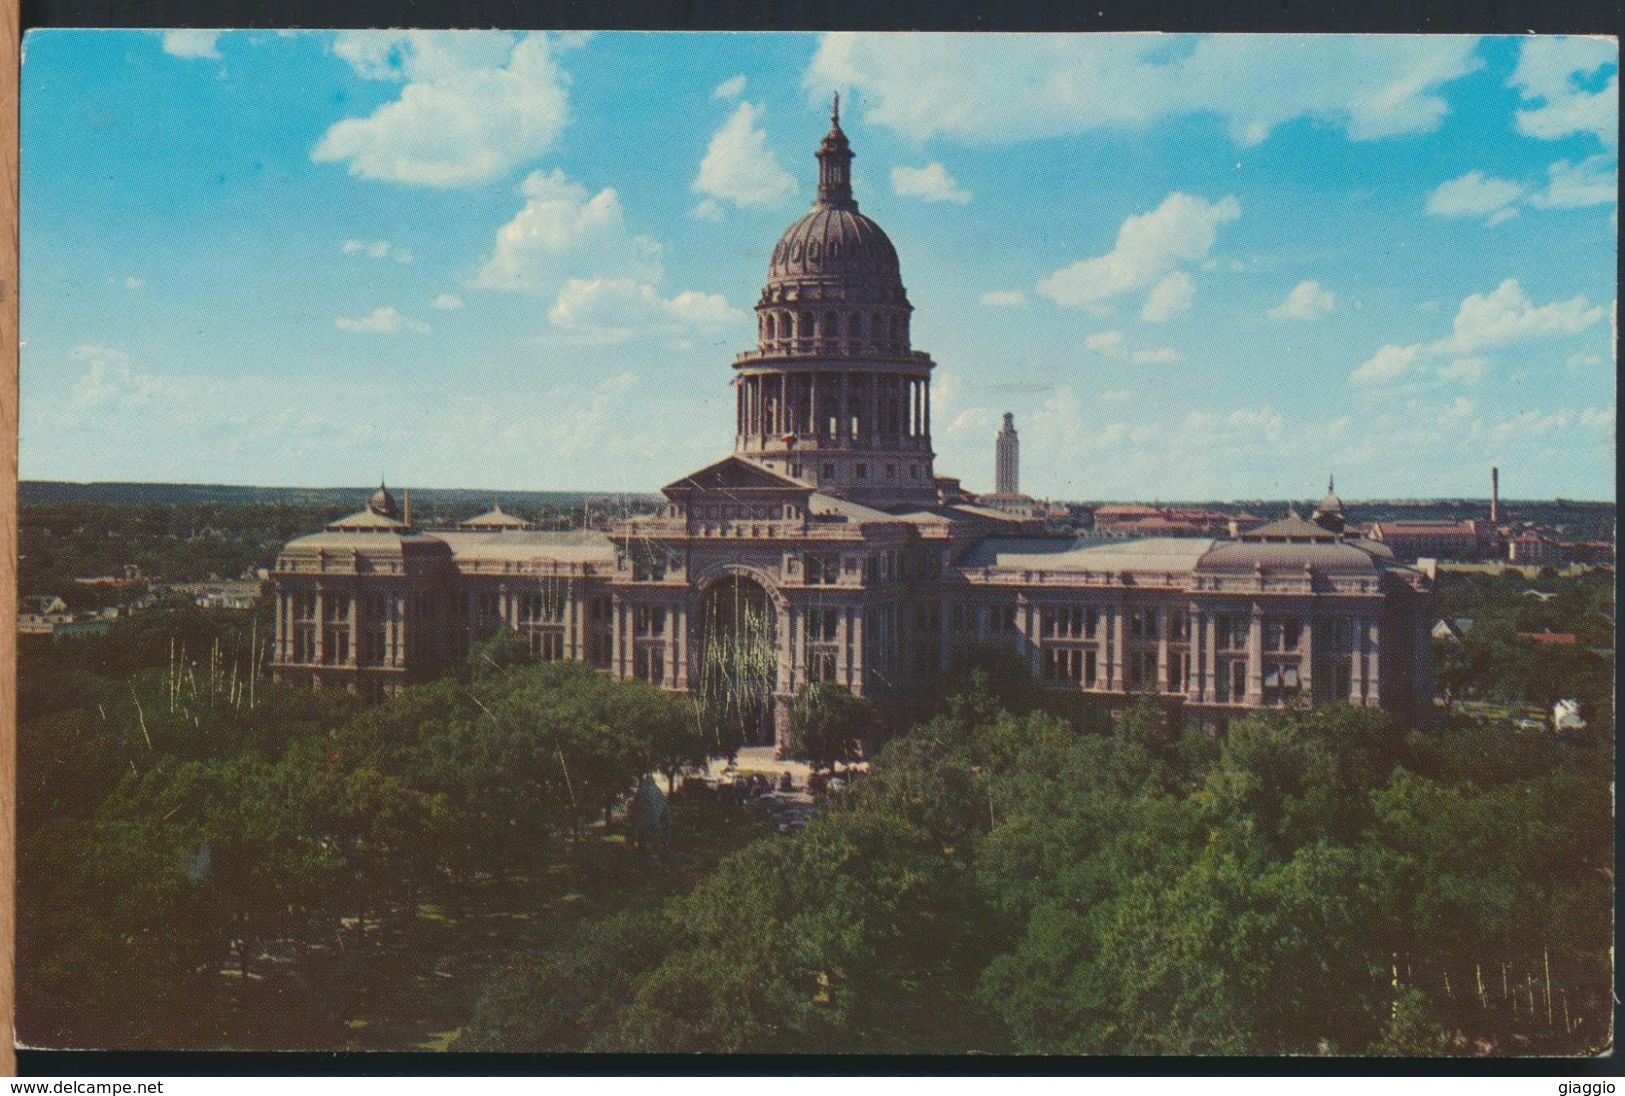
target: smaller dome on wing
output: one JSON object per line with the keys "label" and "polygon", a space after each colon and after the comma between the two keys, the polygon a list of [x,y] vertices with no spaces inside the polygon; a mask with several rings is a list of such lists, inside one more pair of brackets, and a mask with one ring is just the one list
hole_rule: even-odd
{"label": "smaller dome on wing", "polygon": [[381,480],[380,487],[370,497],[367,505],[369,510],[373,513],[392,518],[399,518],[399,511],[394,497]]}
{"label": "smaller dome on wing", "polygon": [[1341,534],[1345,527],[1345,516],[1342,502],[1335,492],[1334,478],[1329,478],[1327,492],[1317,505],[1312,516],[1314,523],[1327,530]]}

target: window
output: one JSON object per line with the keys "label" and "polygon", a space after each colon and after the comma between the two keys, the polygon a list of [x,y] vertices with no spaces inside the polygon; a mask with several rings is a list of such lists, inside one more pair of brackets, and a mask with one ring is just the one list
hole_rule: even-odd
{"label": "window", "polygon": [[807,611],[804,620],[805,637],[808,642],[836,642],[840,611],[834,608],[815,608]]}
{"label": "window", "polygon": [[836,680],[836,651],[816,649],[809,651],[807,655],[806,675],[808,682],[832,682]]}
{"label": "window", "polygon": [[665,630],[666,610],[662,607],[654,606],[633,606],[633,631],[635,636],[648,637],[664,635]]}
{"label": "window", "polygon": [[918,465],[912,462],[909,466],[909,477],[912,479],[918,479]]}
{"label": "window", "polygon": [[1157,655],[1155,651],[1136,651],[1129,654],[1129,681],[1128,686],[1130,690],[1154,691],[1157,684]]}
{"label": "window", "polygon": [[1043,677],[1049,680],[1077,681],[1080,677],[1084,652],[1075,649],[1059,648],[1046,649],[1043,667]]}
{"label": "window", "polygon": [[664,677],[664,649],[659,646],[640,646],[634,650],[634,676],[652,684],[661,684]]}
{"label": "window", "polygon": [[666,575],[667,559],[665,551],[637,544],[633,550],[633,581],[663,581]]}
{"label": "window", "polygon": [[896,465],[892,463],[887,463],[885,467],[885,477],[888,479],[894,479],[896,472]]}
{"label": "window", "polygon": [[838,584],[840,575],[840,561],[839,556],[832,554],[806,553],[804,557],[804,582],[809,585]]}
{"label": "window", "polygon": [[856,478],[860,480],[867,479],[868,469],[867,464],[863,462],[859,462],[856,466],[855,470]]}
{"label": "window", "polygon": [[1085,620],[1085,612],[1080,607],[1060,607],[1044,610],[1041,616],[1041,626],[1043,635],[1047,636],[1069,638],[1082,638]]}
{"label": "window", "polygon": [[822,480],[829,481],[835,479],[835,466],[833,462],[824,462],[822,469]]}
{"label": "window", "polygon": [[532,655],[541,661],[560,661],[563,657],[563,636],[559,632],[531,632],[529,637]]}
{"label": "window", "polygon": [[1097,685],[1098,681],[1097,652],[1093,649],[1084,651],[1083,680],[1086,687],[1093,687]]}

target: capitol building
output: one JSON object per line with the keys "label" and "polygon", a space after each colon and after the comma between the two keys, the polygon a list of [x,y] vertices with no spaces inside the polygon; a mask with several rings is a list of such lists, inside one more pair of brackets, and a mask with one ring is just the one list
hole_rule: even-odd
{"label": "capitol building", "polygon": [[362,511],[285,545],[272,572],[277,617],[272,669],[281,681],[349,689],[376,701],[441,673],[502,628],[513,629],[539,659],[580,661],[610,674],[730,704],[754,741],[786,745],[792,700],[807,683],[832,682],[866,697],[903,693],[939,676],[973,645],[1004,644],[1019,652],[1044,688],[1116,709],[1140,697],[1158,698],[1187,721],[1214,731],[1247,710],[1334,702],[1419,713],[1431,706],[1430,576],[1397,561],[1390,548],[1345,533],[1342,503],[1329,491],[1307,519],[1294,513],[1229,537],[1094,538],[1046,533],[1018,494],[1015,430],[1008,415],[998,441],[999,473],[994,494],[975,497],[933,466],[930,355],[911,346],[909,301],[894,244],[851,195],[851,149],[836,114],[817,151],[817,201],[775,244],[757,311],[757,345],[732,362],[737,424],[733,453],[666,486],[659,511],[622,520],[606,531],[539,531],[499,508],[446,527],[425,528],[382,486]]}

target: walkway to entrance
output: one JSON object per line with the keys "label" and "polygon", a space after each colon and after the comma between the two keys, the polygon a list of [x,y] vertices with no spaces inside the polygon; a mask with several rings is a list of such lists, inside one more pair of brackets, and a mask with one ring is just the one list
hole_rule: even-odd
{"label": "walkway to entrance", "polygon": [[[776,787],[780,773],[789,772],[794,785],[798,790],[806,788],[811,771],[805,762],[790,760],[777,760],[775,747],[769,745],[741,747],[737,755],[737,770],[738,774],[761,773],[770,777]],[[723,772],[728,763],[726,758],[712,759],[705,774],[706,778],[713,781],[724,779]]]}

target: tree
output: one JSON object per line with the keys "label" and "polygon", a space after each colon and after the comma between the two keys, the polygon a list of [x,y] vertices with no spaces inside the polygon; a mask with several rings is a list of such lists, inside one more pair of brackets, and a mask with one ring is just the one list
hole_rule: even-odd
{"label": "tree", "polygon": [[807,761],[815,771],[822,769],[833,770],[839,763],[850,763],[858,758],[864,741],[874,734],[875,716],[872,704],[836,685],[825,683],[804,685],[792,708],[790,722],[790,752],[795,759]]}

